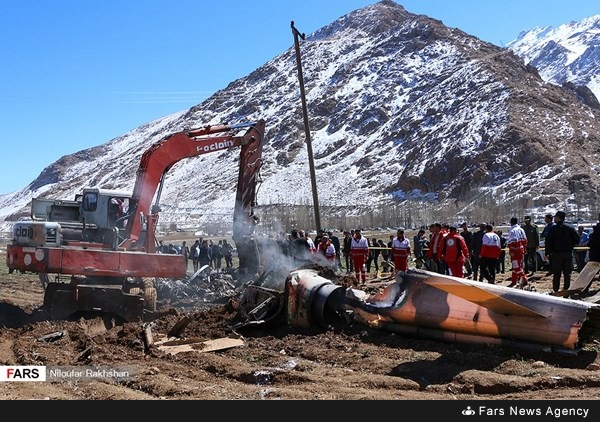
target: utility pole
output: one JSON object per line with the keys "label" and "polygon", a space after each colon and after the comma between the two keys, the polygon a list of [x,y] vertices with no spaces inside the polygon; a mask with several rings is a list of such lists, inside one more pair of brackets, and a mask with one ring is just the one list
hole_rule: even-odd
{"label": "utility pole", "polygon": [[294,25],[294,21],[291,21],[291,27],[294,38],[298,75],[304,120],[308,156],[311,182],[315,219],[316,231],[321,230],[321,226],[319,206],[313,154],[307,109],[304,86],[300,53],[299,44],[299,37],[305,40],[305,34],[299,32]]}

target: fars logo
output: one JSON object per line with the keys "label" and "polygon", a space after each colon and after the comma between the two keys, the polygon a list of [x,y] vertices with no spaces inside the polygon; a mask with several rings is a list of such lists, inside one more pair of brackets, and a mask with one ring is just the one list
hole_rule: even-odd
{"label": "fars logo", "polygon": [[0,366],[0,382],[35,382],[46,381],[46,366]]}

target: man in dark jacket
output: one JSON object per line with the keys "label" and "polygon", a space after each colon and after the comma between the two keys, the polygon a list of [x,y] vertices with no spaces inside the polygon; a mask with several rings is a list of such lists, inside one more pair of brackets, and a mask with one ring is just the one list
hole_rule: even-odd
{"label": "man in dark jacket", "polygon": [[299,231],[295,229],[291,230],[290,251],[291,257],[295,260],[295,264],[299,266],[305,263],[310,257],[310,246],[305,237],[301,236]]}
{"label": "man in dark jacket", "polygon": [[553,276],[553,290],[556,294],[560,288],[561,273],[564,279],[563,286],[564,290],[569,290],[571,282],[571,275],[573,267],[573,251],[579,242],[579,236],[576,230],[571,226],[564,223],[566,215],[563,211],[557,211],[554,217],[555,224],[549,228],[545,241],[545,251],[551,260],[551,269]]}
{"label": "man in dark jacket", "polygon": [[[462,230],[461,229],[460,234],[464,239],[466,244],[469,251],[469,256],[472,256],[473,252],[472,245],[473,233],[470,232],[467,223],[463,222],[461,226]],[[472,270],[471,259],[465,261],[465,267],[466,271],[465,278],[469,278],[472,274]]]}
{"label": "man in dark jacket", "polygon": [[588,261],[591,261],[596,263],[600,263],[600,222],[593,227],[593,230],[588,239],[587,245],[589,249]]}
{"label": "man in dark jacket", "polygon": [[472,247],[471,263],[473,274],[473,280],[483,281],[483,275],[479,272],[480,260],[479,256],[481,251],[483,237],[485,233],[486,224],[480,222],[479,226],[479,230],[473,234],[472,238],[471,249]]}
{"label": "man in dark jacket", "polygon": [[349,274],[353,272],[353,263],[350,254],[351,245],[353,234],[353,230],[349,231],[345,230],[344,233],[344,237],[342,241],[343,247],[343,252],[345,263],[346,273]]}
{"label": "man in dark jacket", "polygon": [[[540,242],[545,239],[547,235],[550,228],[551,227],[556,224],[555,223],[552,214],[546,214],[544,219],[545,223],[544,229],[542,231],[540,235]],[[552,274],[551,264],[551,260],[549,256],[545,255],[545,260],[547,263],[547,267],[551,270],[545,275],[548,276]],[[544,251],[545,249],[545,244],[544,246]]]}
{"label": "man in dark jacket", "polygon": [[525,216],[524,220],[524,224],[521,226],[525,232],[527,239],[527,245],[525,257],[524,262],[524,268],[525,272],[529,275],[535,274],[537,267],[537,250],[539,249],[540,241],[540,236],[539,231],[537,225],[533,224],[530,216]]}

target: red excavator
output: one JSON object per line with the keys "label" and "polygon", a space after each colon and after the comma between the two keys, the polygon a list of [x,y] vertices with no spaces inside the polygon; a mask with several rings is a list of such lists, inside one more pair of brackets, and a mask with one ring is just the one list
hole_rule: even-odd
{"label": "red excavator", "polygon": [[[256,122],[233,125],[213,125],[172,134],[155,143],[143,153],[132,194],[121,191],[93,188],[86,189],[73,200],[33,199],[31,209],[31,220],[15,222],[12,242],[7,248],[6,262],[10,272],[17,271],[38,273],[45,288],[44,307],[51,319],[66,319],[83,313],[96,312],[115,315],[127,321],[143,321],[148,314],[156,311],[156,278],[186,278],[186,265],[182,255],[157,252],[156,229],[160,211],[159,202],[166,175],[173,165],[183,159],[208,153],[241,147],[233,222],[233,240],[238,251],[240,270],[247,274],[256,274],[261,264],[254,232],[258,219],[254,213],[255,199],[261,164],[265,124],[264,119]],[[49,279],[48,274],[56,274],[54,281]],[[70,276],[66,281],[62,279],[64,275]]]}

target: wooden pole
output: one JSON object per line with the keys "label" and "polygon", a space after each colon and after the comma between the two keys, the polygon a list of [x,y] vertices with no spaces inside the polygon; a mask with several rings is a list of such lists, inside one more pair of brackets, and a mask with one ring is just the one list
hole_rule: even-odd
{"label": "wooden pole", "polygon": [[316,179],[314,162],[307,109],[303,79],[302,69],[299,45],[299,37],[305,40],[305,35],[300,33],[295,27],[293,20],[291,23],[292,32],[294,36],[294,40],[298,73],[299,82],[303,113],[307,147],[309,165],[313,200],[315,219],[315,225],[317,231],[321,230],[321,226],[319,205]]}

